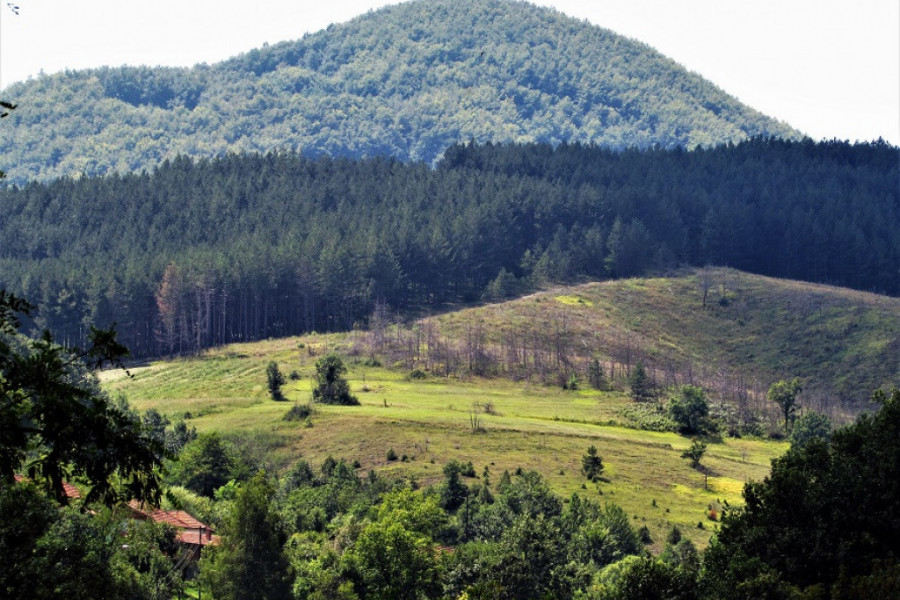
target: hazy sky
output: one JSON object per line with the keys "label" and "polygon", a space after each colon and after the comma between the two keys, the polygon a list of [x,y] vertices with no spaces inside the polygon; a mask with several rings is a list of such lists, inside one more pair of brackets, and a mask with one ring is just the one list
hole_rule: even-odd
{"label": "hazy sky", "polygon": [[[790,124],[814,138],[868,140],[882,137],[900,146],[900,2],[896,0],[537,0],[535,4],[545,5],[648,44],[711,81],[750,106]],[[231,0],[0,0],[0,88],[39,73],[106,65],[191,65],[201,62],[213,63],[262,45],[296,38],[393,2],[382,0],[256,0],[248,3]],[[9,6],[19,6],[17,16]]]}

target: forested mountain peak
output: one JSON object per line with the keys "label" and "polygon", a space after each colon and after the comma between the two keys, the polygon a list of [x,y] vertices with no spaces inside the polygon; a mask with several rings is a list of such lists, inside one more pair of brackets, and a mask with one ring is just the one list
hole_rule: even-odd
{"label": "forested mountain peak", "polygon": [[288,148],[305,154],[356,157],[390,155],[403,160],[434,162],[450,144],[471,139],[481,142],[583,142],[616,148],[712,145],[760,135],[796,137],[798,132],[745,106],[695,73],[691,73],[646,45],[547,8],[506,0],[416,0],[374,11],[298,40],[262,47],[217,64],[190,68],[110,67],[45,76],[13,86],[6,93],[21,105],[13,120],[0,129],[0,160],[13,181],[140,170],[177,155],[210,156],[229,151],[263,151]]}

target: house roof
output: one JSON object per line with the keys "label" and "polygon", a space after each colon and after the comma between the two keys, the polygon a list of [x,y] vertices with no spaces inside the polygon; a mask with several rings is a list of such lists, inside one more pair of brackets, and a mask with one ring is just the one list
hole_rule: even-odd
{"label": "house roof", "polygon": [[127,505],[137,518],[151,520],[155,522],[168,524],[177,529],[176,540],[187,544],[210,545],[218,544],[219,536],[212,535],[213,528],[197,519],[187,512],[182,510],[166,510],[150,508],[144,508],[137,501],[133,500]]}
{"label": "house roof", "polygon": [[[63,490],[67,498],[72,499],[80,499],[81,497],[80,491],[74,485],[64,481],[62,483]],[[15,474],[13,479],[18,483],[30,480],[23,475]]]}
{"label": "house roof", "polygon": [[176,540],[181,543],[188,544],[205,546],[206,545],[218,545],[220,542],[220,536],[214,535],[208,535],[196,529],[190,530],[180,530],[176,536]]}

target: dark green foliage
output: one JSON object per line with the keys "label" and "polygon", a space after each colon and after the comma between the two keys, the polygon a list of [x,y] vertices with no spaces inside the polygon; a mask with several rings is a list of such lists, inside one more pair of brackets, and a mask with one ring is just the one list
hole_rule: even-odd
{"label": "dark green foliage", "polygon": [[809,411],[804,414],[794,422],[789,438],[792,446],[803,446],[815,439],[826,441],[830,441],[832,430],[832,426],[830,421],[827,416],[813,411]]}
{"label": "dark green foliage", "polygon": [[176,151],[203,158],[227,152],[297,149],[310,156],[358,157],[380,155],[432,164],[448,146],[460,140],[594,143],[615,148],[688,147],[736,142],[758,135],[796,137],[797,132],[751,109],[647,46],[545,8],[492,0],[433,0],[389,7],[303,38],[258,49],[219,64],[190,69],[131,67],[70,71],[11,86],[7,92],[29,107],[6,120],[0,134],[4,165],[15,181],[152,169]]}
{"label": "dark green foliage", "polygon": [[690,459],[692,468],[700,468],[702,459],[705,454],[707,447],[706,441],[694,439],[690,447],[684,451],[681,455],[682,458]]}
{"label": "dark green foliage", "polygon": [[168,417],[161,414],[155,409],[151,408],[144,412],[141,418],[143,426],[148,435],[152,436],[156,441],[162,443],[170,456],[176,456],[185,445],[197,437],[196,428],[193,427],[189,429],[183,420],[178,421],[170,428],[171,422]]}
{"label": "dark green foliage", "polygon": [[263,472],[259,472],[241,487],[225,525],[221,545],[212,551],[208,548],[204,553],[201,568],[214,597],[220,600],[277,600],[290,598],[289,565],[282,549],[286,539],[279,517],[271,502],[274,488]]}
{"label": "dark green foliage", "polygon": [[799,380],[796,378],[790,381],[781,380],[771,385],[767,393],[767,399],[780,407],[784,417],[784,426],[786,430],[790,430],[794,420],[796,411],[798,409],[797,396],[803,390]]}
{"label": "dark green foliage", "polygon": [[602,508],[581,499],[576,495],[572,500],[569,513],[564,517],[573,531],[569,552],[571,557],[580,562],[600,567],[611,564],[627,556],[643,553],[643,543],[638,533],[633,530],[627,514],[617,504],[607,504]]}
{"label": "dark green foliage", "polygon": [[409,372],[406,379],[413,380],[418,380],[427,379],[428,375],[426,372],[421,369],[416,368]]}
{"label": "dark green foliage", "polygon": [[689,574],[656,558],[650,557],[631,556],[605,569],[600,576],[601,590],[597,597],[601,600],[692,600],[698,597],[696,592],[694,579]]}
{"label": "dark green foliage", "polygon": [[443,468],[444,480],[440,488],[441,506],[449,512],[455,512],[466,500],[469,493],[469,489],[461,480],[461,475],[465,473],[466,469],[466,465],[456,460],[451,460]]}
{"label": "dark green foliage", "polygon": [[313,413],[313,407],[309,404],[301,404],[297,403],[289,409],[287,413],[284,415],[283,420],[288,421],[303,421],[309,418]]}
{"label": "dark green foliage", "polygon": [[45,574],[39,572],[33,557],[34,548],[38,540],[58,517],[56,506],[33,485],[29,484],[11,485],[5,484],[0,487],[0,554],[3,558],[0,562],[0,596],[14,600],[29,600],[33,597],[35,582]]}
{"label": "dark green foliage", "polygon": [[604,469],[602,458],[598,453],[595,446],[591,445],[588,449],[586,454],[582,458],[582,472],[586,478],[592,481],[596,480],[602,473]]}
{"label": "dark green foliage", "polygon": [[32,308],[26,302],[0,289],[0,483],[11,483],[16,472],[25,472],[30,477],[44,479],[57,501],[67,502],[62,485],[63,479],[82,476],[92,485],[85,499],[88,504],[97,500],[111,506],[124,499],[158,501],[160,494],[159,468],[162,463],[165,445],[157,434],[145,431],[137,414],[130,410],[125,401],[114,402],[103,392],[90,368],[97,368],[108,360],[117,362],[128,352],[115,341],[115,331],[91,329],[91,346],[87,351],[68,350],[55,343],[50,331],[45,331],[41,339],[31,339],[19,334],[19,315],[28,317]]}
{"label": "dark green foliage", "polygon": [[237,475],[240,468],[239,462],[236,458],[233,448],[215,432],[199,435],[195,440],[185,446],[171,470],[172,481],[206,497],[212,497],[216,489],[226,484]]}
{"label": "dark green foliage", "polygon": [[286,400],[281,390],[281,386],[285,384],[285,379],[283,375],[280,371],[278,365],[274,360],[268,363],[266,370],[266,378],[268,391],[270,396],[273,400],[279,401]]}
{"label": "dark green foliage", "polygon": [[593,358],[588,365],[588,380],[593,388],[599,390],[605,389],[606,383],[602,366],[597,358]]}
{"label": "dark green foliage", "polygon": [[395,515],[390,513],[364,527],[352,549],[344,555],[344,561],[352,570],[352,577],[358,584],[358,590],[363,598],[378,600],[413,600],[438,597],[440,591],[437,558],[432,541],[420,533],[407,529]]}
{"label": "dark green foliage", "polygon": [[376,494],[382,490],[379,479],[370,477],[366,487],[357,476],[355,469],[344,460],[337,461],[332,458],[322,465],[322,476],[316,477],[308,463],[302,460],[298,462],[282,481],[282,491],[287,494],[282,500],[280,508],[289,531],[322,531],[335,517],[348,512],[365,512],[365,508],[355,510],[360,504],[367,506],[372,502],[371,494]]}
{"label": "dark green foliage", "polygon": [[177,420],[171,429],[166,431],[166,447],[170,455],[177,455],[183,448],[186,444],[196,439],[197,435],[196,428],[192,427],[188,428],[187,424],[182,420]]}
{"label": "dark green foliage", "polygon": [[[900,220],[897,198],[898,151],[884,144],[796,143],[757,139],[739,145],[699,151],[616,152],[588,146],[453,146],[435,169],[378,158],[363,160],[311,159],[287,153],[225,157],[197,163],[177,158],[144,175],[71,180],[1,190],[0,261],[6,288],[31,296],[40,307],[35,326],[51,328],[62,343],[85,344],[83,322],[118,323],[121,338],[137,356],[199,351],[212,345],[315,331],[349,329],[368,318],[380,301],[400,312],[477,299],[502,266],[523,284],[607,277],[604,261],[613,224],[639,218],[653,240],[646,254],[672,254],[676,264],[724,264],[768,275],[814,280],[897,294],[900,282],[890,265],[900,264],[896,229],[889,225]],[[851,374],[840,374],[843,395],[857,394]],[[721,211],[727,213],[730,226],[722,233]]]}
{"label": "dark green foliage", "polygon": [[88,513],[72,508],[60,509],[33,484],[0,485],[0,586],[0,597],[11,600],[49,600],[62,597],[87,600],[129,598],[144,600],[176,598],[181,590],[181,577],[174,564],[181,556],[174,542],[174,532],[169,528],[152,523],[123,522],[105,509]]}
{"label": "dark green foliage", "polygon": [[313,400],[324,404],[345,405],[359,405],[358,399],[350,393],[349,384],[344,376],[347,370],[342,360],[336,354],[329,354],[316,362],[316,387],[313,391]]}
{"label": "dark green foliage", "polygon": [[386,455],[386,459],[388,462],[392,462],[398,460],[398,456],[392,447],[387,451]]}
{"label": "dark green foliage", "polygon": [[834,432],[830,443],[814,439],[801,446],[793,446],[783,457],[773,461],[772,474],[762,482],[746,484],[744,492],[745,508],[724,515],[720,532],[705,554],[705,568],[709,596],[724,599],[754,597],[739,590],[762,586],[782,591],[793,585],[801,589],[817,584],[829,590],[841,577],[845,582],[858,578],[858,582],[878,571],[881,559],[900,556],[900,444],[900,390],[895,389],[889,395],[882,392],[876,395],[884,403],[877,414],[861,416],[855,424]]}
{"label": "dark green foliage", "polygon": [[644,364],[639,362],[632,368],[628,378],[628,383],[632,399],[638,402],[642,402],[656,399],[656,390],[654,385],[646,371]]}
{"label": "dark green foliage", "polygon": [[563,566],[566,557],[564,539],[556,520],[541,514],[535,516],[524,514],[516,519],[500,539],[498,545],[498,559],[493,571],[494,580],[498,583],[501,591],[500,599],[521,600],[568,597],[571,593]]}
{"label": "dark green foliage", "polygon": [[688,435],[701,435],[708,432],[712,426],[708,419],[709,413],[709,406],[704,389],[691,385],[683,385],[680,390],[680,394],[671,399],[669,403],[669,413],[672,419],[677,423],[680,433]]}
{"label": "dark green foliage", "polygon": [[309,463],[303,459],[299,459],[285,475],[281,485],[284,491],[289,492],[302,487],[314,485],[316,481],[315,475]]}

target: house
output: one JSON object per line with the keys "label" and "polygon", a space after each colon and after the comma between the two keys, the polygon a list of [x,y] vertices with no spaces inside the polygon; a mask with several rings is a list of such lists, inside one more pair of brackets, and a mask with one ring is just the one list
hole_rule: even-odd
{"label": "house", "polygon": [[212,527],[198,520],[189,513],[182,510],[165,510],[146,507],[133,500],[127,506],[132,518],[140,520],[151,520],[158,523],[164,523],[173,527],[176,532],[175,541],[186,548],[195,560],[199,558],[202,548],[209,545],[219,545],[220,536],[215,535]]}

